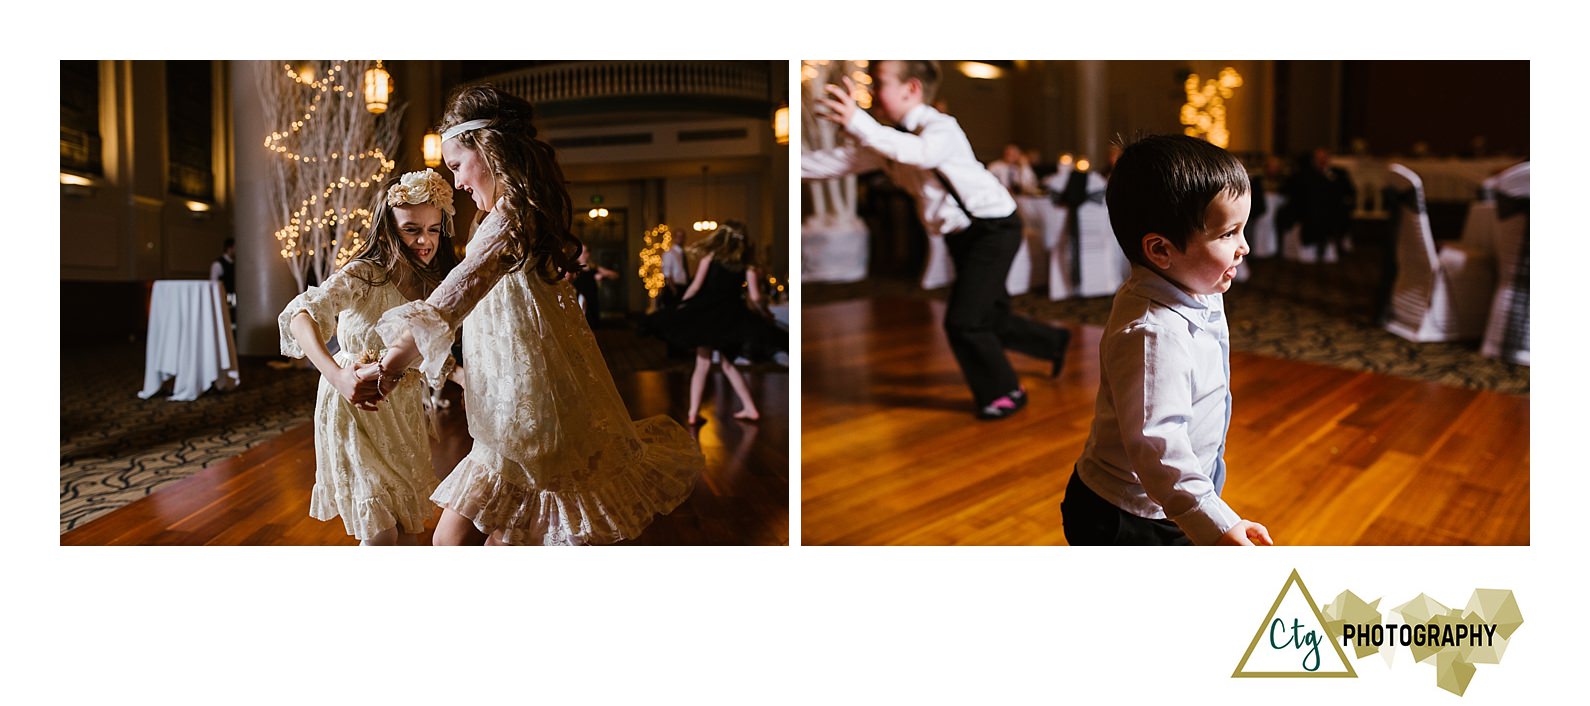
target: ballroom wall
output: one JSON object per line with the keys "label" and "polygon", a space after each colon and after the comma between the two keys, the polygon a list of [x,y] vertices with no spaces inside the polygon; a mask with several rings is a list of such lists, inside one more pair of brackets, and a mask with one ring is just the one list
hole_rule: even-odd
{"label": "ballroom wall", "polygon": [[[1475,136],[1484,136],[1488,153],[1529,154],[1530,64],[1526,61],[1343,61],[1343,126],[1345,138],[1364,137],[1372,152],[1382,154],[1410,153],[1415,142],[1425,142],[1433,155],[1470,154]],[[1398,116],[1395,120],[1384,119],[1388,115]]]}
{"label": "ballroom wall", "polygon": [[[62,185],[60,200],[61,309],[63,338],[76,341],[109,341],[143,333],[149,281],[160,279],[203,279],[232,231],[232,187],[229,175],[231,153],[226,132],[217,130],[213,137],[214,200],[206,213],[195,213],[188,208],[189,198],[168,193],[166,73],[163,61],[99,61],[99,136],[102,142],[102,176],[93,177],[90,187]],[[224,116],[231,83],[219,61],[212,67],[213,111]],[[107,296],[117,300],[107,306]],[[139,303],[128,307],[129,298]]]}
{"label": "ballroom wall", "polygon": [[1139,133],[1181,133],[1180,110],[1186,98],[1184,84],[1187,74],[1197,72],[1203,81],[1215,78],[1222,67],[1232,66],[1245,80],[1226,103],[1232,151],[1263,151],[1273,141],[1274,62],[1256,61],[1016,61],[997,79],[970,79],[957,68],[958,61],[946,59],[940,97],[965,130],[976,154],[984,163],[997,159],[1007,141],[1039,149],[1047,161],[1064,151],[1097,160],[1105,158],[1108,145],[1118,133],[1128,138]]}
{"label": "ballroom wall", "polygon": [[[149,283],[162,278],[205,278],[226,237],[237,238],[239,351],[244,354],[278,355],[277,315],[298,289],[282,260],[273,234],[280,225],[265,200],[270,154],[260,146],[264,136],[281,127],[264,125],[257,87],[261,71],[277,69],[276,62],[214,62],[216,204],[199,218],[186,208],[187,200],[167,194],[165,61],[100,61],[99,117],[105,175],[88,188],[63,186],[61,209],[62,329],[69,325],[121,340],[144,333]],[[542,130],[545,140],[611,130],[648,131],[685,136],[688,140],[660,141],[652,151],[598,146],[559,149],[576,207],[587,204],[598,191],[628,210],[627,256],[638,254],[646,228],[665,221],[677,232],[687,232],[702,208],[701,165],[711,167],[707,198],[718,221],[734,218],[746,221],[766,253],[768,267],[776,274],[787,273],[787,153],[773,142],[770,120],[697,113],[671,116],[672,122],[610,116],[564,120],[561,127]],[[422,136],[439,121],[447,94],[461,78],[460,62],[398,62],[388,63],[395,85],[394,100],[406,106],[395,160],[399,171],[423,169]],[[630,311],[644,311],[646,302],[633,267],[627,267],[626,295]],[[463,224],[474,215],[466,195],[455,199]],[[138,305],[93,308],[108,296]],[[63,331],[63,340],[81,339]]]}
{"label": "ballroom wall", "polygon": [[954,60],[946,60],[939,97],[966,130],[977,156],[985,162],[997,159],[1007,141],[1041,149],[1045,161],[1064,151],[1099,159],[1114,134],[1181,132],[1179,110],[1185,100],[1184,79],[1190,71],[1208,81],[1227,65],[1236,69],[1245,82],[1226,103],[1231,150],[1244,153],[1275,152],[1295,156],[1322,145],[1341,153],[1349,150],[1355,138],[1363,138],[1374,154],[1408,154],[1416,142],[1425,142],[1432,154],[1470,154],[1475,136],[1484,136],[1488,153],[1528,154],[1529,61],[1251,61],[1173,60],[1133,61],[1007,61],[1004,76],[992,80],[965,77]]}
{"label": "ballroom wall", "polygon": [[[100,66],[101,104],[115,108],[100,111],[104,174],[88,188],[62,186],[60,206],[61,228],[61,277],[63,281],[124,281],[169,278],[202,278],[208,275],[209,263],[220,254],[222,243],[230,234],[230,186],[226,176],[230,164],[224,136],[217,134],[214,161],[216,199],[207,213],[197,214],[187,208],[189,198],[167,194],[166,110],[164,61],[101,61]],[[214,78],[216,115],[224,114],[228,82],[218,66]]]}

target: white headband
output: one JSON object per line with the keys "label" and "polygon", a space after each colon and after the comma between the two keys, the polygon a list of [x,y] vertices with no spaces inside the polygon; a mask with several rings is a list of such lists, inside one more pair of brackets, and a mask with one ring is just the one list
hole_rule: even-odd
{"label": "white headband", "polygon": [[444,142],[448,140],[470,131],[488,126],[491,122],[486,119],[477,119],[461,123],[449,129],[442,134],[442,141]]}

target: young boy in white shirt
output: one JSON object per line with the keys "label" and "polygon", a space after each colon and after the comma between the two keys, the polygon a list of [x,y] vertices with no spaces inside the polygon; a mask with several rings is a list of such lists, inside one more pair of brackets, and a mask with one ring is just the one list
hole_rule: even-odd
{"label": "young boy in white shirt", "polygon": [[1238,265],[1249,250],[1243,232],[1250,209],[1250,180],[1242,164],[1225,150],[1193,137],[1176,135],[1148,137],[1125,148],[1114,168],[1105,194],[1115,236],[1133,266],[1130,279],[1118,291],[1100,342],[1100,383],[1090,437],[1070,479],[1061,505],[1066,539],[1072,545],[1127,544],[1271,545],[1266,527],[1243,519],[1219,497],[1225,478],[1224,446],[1231,415],[1229,336],[1222,295],[1231,285]]}
{"label": "young boy in white shirt", "polygon": [[821,179],[880,169],[896,184],[913,195],[928,236],[944,236],[957,276],[948,299],[944,327],[952,350],[972,392],[979,420],[1006,419],[1024,407],[1028,399],[1004,351],[1008,348],[1051,362],[1050,377],[1059,376],[1071,332],[1012,314],[1005,280],[1023,237],[1014,199],[999,181],[978,161],[957,121],[928,105],[939,80],[938,62],[884,60],[870,63],[875,112],[894,127],[884,126],[858,107],[852,97],[855,87],[846,76],[843,87],[828,85],[828,97],[820,99],[823,118],[840,125],[855,143],[830,150],[802,152],[802,179]]}

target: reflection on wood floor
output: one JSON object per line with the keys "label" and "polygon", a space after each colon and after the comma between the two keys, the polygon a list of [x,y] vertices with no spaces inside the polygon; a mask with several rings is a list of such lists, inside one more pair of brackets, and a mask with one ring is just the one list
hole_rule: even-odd
{"label": "reflection on wood floor", "polygon": [[[1088,436],[1098,382],[1098,327],[1077,329],[1063,375],[1048,380],[1048,363],[1011,354],[1032,403],[1014,418],[992,423],[974,421],[968,392],[940,328],[943,302],[880,297],[805,308],[802,318],[802,540],[803,544],[1000,545],[1064,545],[1059,508],[1064,486]],[[1529,543],[1529,399],[1240,353],[1232,354],[1234,412],[1227,448],[1229,475],[1224,497],[1241,515],[1267,525],[1278,543],[1297,545],[1523,545]]]}
{"label": "reflection on wood floor", "polygon": [[[347,545],[357,543],[345,533],[340,520],[321,522],[307,516],[315,465],[312,427],[306,423],[231,459],[212,466],[61,536],[61,545],[217,544],[222,545]],[[633,544],[779,545],[788,543],[788,401],[786,372],[746,374],[763,418],[753,425],[730,418],[739,405],[719,373],[710,381],[703,413],[709,420],[697,436],[707,460],[707,470],[690,498],[671,514],[657,519]],[[689,372],[638,371],[615,374],[615,382],[634,418],[663,414],[683,419]],[[440,479],[468,452],[471,442],[457,388],[448,386],[451,407],[441,411],[442,437],[433,441],[433,463]],[[424,540],[428,544],[435,519],[430,520]]]}

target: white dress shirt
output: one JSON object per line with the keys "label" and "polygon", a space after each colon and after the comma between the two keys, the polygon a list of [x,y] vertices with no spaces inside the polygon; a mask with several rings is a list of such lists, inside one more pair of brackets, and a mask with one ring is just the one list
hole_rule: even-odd
{"label": "white dress shirt", "polygon": [[1001,183],[979,162],[957,120],[926,105],[918,105],[901,120],[903,131],[882,125],[860,108],[853,112],[844,128],[857,143],[828,150],[803,152],[801,157],[802,179],[832,178],[882,168],[894,184],[912,194],[918,206],[920,219],[929,235],[947,235],[970,227],[971,221],[934,174],[935,169],[951,184],[972,216],[982,219],[1006,218],[1015,212],[1017,204]]}
{"label": "white dress shirt", "polygon": [[661,270],[666,282],[671,284],[685,286],[689,285],[689,274],[686,268],[684,250],[675,244],[661,255]]}
{"label": "white dress shirt", "polygon": [[1116,295],[1100,344],[1101,378],[1090,437],[1075,470],[1087,486],[1113,505],[1140,517],[1173,520],[1195,544],[1212,545],[1241,519],[1218,495],[1225,476],[1224,447],[1230,419],[1229,333],[1221,295],[1191,295],[1144,266],[1134,266],[1130,277]]}
{"label": "white dress shirt", "polygon": [[1035,194],[1038,190],[1038,181],[1035,172],[1030,165],[1009,163],[1002,160],[997,160],[988,164],[987,168],[990,173],[1013,194]]}
{"label": "white dress shirt", "polygon": [[[214,260],[211,264],[209,278],[212,281],[221,281],[224,274],[224,269],[219,260]],[[231,262],[232,258],[224,256],[221,256]]]}

